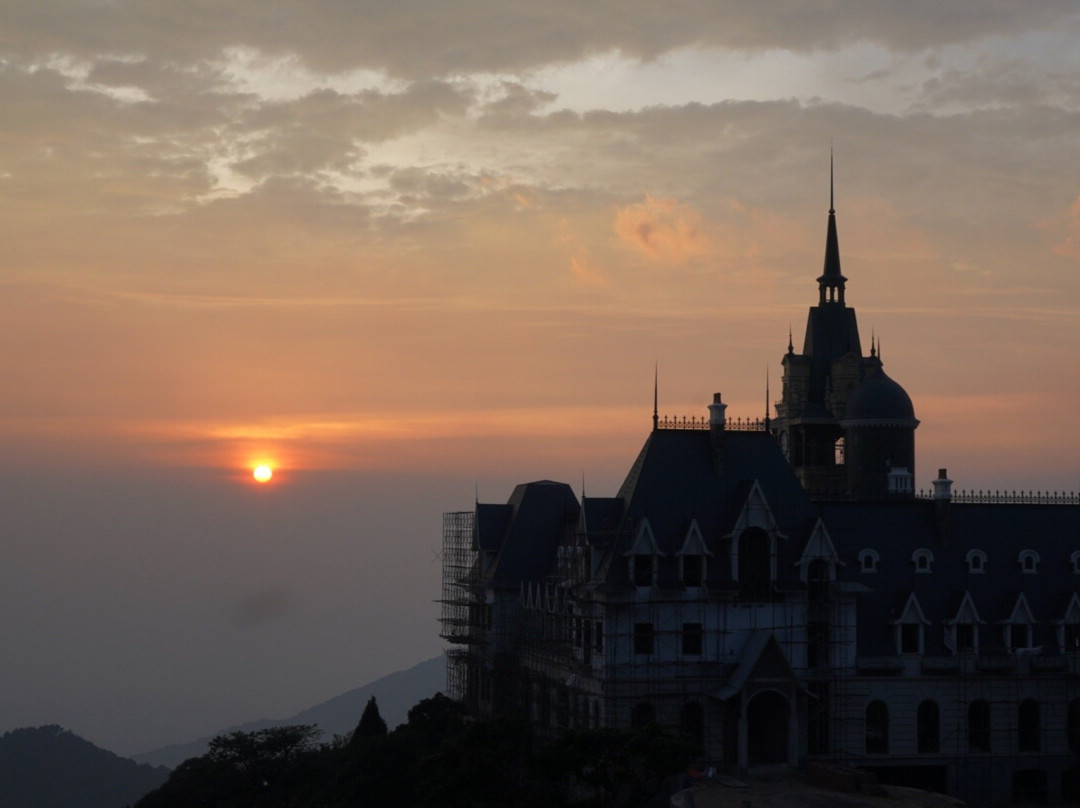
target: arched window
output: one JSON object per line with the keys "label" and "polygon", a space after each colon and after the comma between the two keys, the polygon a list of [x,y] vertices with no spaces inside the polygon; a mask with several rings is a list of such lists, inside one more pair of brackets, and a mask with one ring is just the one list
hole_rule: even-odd
{"label": "arched window", "polygon": [[988,702],[982,699],[971,702],[968,709],[968,745],[970,751],[989,752],[991,748],[990,743],[990,707]]}
{"label": "arched window", "polygon": [[880,558],[878,553],[874,549],[867,548],[860,551],[858,557],[860,572],[867,573],[876,573],[878,570],[878,566]]}
{"label": "arched window", "polygon": [[834,465],[845,465],[845,441],[844,437],[839,437],[834,444]]}
{"label": "arched window", "polygon": [[1040,751],[1040,710],[1039,703],[1033,699],[1027,699],[1020,703],[1018,714],[1018,747],[1020,751]]}
{"label": "arched window", "polygon": [[656,724],[655,710],[651,704],[647,702],[641,702],[634,706],[631,716],[631,728],[641,728]]}
{"label": "arched window", "polygon": [[974,574],[982,574],[986,571],[987,558],[986,554],[981,550],[973,549],[968,552],[965,559],[967,564],[968,572]]}
{"label": "arched window", "polygon": [[920,548],[915,551],[912,556],[912,561],[915,567],[916,573],[931,573],[931,565],[934,559],[933,553],[929,550],[924,548]]}
{"label": "arched window", "polygon": [[1022,574],[1036,574],[1040,558],[1038,553],[1033,550],[1028,549],[1021,551],[1018,559]]}
{"label": "arched window", "polygon": [[770,536],[759,527],[750,527],[743,531],[738,540],[738,578],[741,598],[753,600],[767,600],[771,593],[771,565]]}
{"label": "arched window", "polygon": [[874,701],[867,705],[865,713],[865,745],[867,754],[887,754],[889,749],[888,707],[883,701]]}
{"label": "arched window", "polygon": [[939,710],[937,703],[932,700],[925,700],[919,704],[917,711],[917,748],[919,753],[935,753],[940,751],[940,733]]}

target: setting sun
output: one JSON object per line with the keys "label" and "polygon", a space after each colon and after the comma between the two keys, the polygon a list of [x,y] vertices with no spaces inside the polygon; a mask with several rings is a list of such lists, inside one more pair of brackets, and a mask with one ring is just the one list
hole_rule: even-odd
{"label": "setting sun", "polygon": [[273,477],[273,471],[271,467],[267,465],[259,465],[253,469],[253,476],[255,480],[261,483],[266,483]]}

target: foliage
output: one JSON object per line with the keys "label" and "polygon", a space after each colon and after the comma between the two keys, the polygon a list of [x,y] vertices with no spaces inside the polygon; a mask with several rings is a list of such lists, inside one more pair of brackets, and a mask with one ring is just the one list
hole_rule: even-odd
{"label": "foliage", "polygon": [[438,693],[409,711],[408,721],[391,732],[379,731],[378,709],[371,700],[351,742],[317,745],[318,730],[311,726],[282,727],[251,733],[237,732],[215,738],[206,755],[183,762],[162,788],[142,799],[137,808],[339,808],[378,805],[424,808],[557,808],[561,806],[633,806],[645,804],[669,775],[682,771],[697,751],[684,739],[655,730],[574,730],[553,739],[538,739],[529,723],[518,719],[471,719],[459,704]]}
{"label": "foliage", "polygon": [[375,697],[371,696],[364,710],[359,723],[352,736],[352,741],[354,745],[362,742],[366,739],[384,737],[388,734],[387,723],[381,718]]}
{"label": "foliage", "polygon": [[673,774],[682,771],[698,754],[697,746],[683,736],[664,732],[654,725],[638,729],[628,730],[610,729],[576,730],[563,735],[547,750],[546,759],[555,768],[550,772],[554,776],[570,774],[570,786],[582,785],[593,795],[587,804],[610,806],[635,806],[645,804],[658,793],[665,780]]}

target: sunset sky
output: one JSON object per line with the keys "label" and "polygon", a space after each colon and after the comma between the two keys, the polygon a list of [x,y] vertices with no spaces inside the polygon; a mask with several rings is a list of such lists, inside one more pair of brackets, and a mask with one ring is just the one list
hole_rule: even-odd
{"label": "sunset sky", "polygon": [[[654,367],[659,366],[661,414],[702,416],[713,391],[722,391],[732,418],[762,415],[767,373],[775,400],[790,327],[798,348],[822,266],[832,144],[842,265],[865,344],[879,336],[886,370],[915,400],[919,488],[945,466],[959,488],[1080,489],[1080,16],[1074,0],[914,2],[908,0],[607,2],[492,0],[214,0],[1,0],[0,14],[0,471],[4,558],[0,568],[0,640],[5,652],[0,729],[55,722],[125,755],[260,717],[280,717],[437,654],[441,512],[506,499],[514,483],[551,477],[596,495],[612,495],[650,428]],[[273,481],[258,486],[250,472],[261,461],[275,466]]]}

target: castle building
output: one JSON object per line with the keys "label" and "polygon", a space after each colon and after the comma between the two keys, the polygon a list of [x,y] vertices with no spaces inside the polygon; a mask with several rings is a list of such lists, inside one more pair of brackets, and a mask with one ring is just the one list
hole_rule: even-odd
{"label": "castle building", "polygon": [[732,421],[718,393],[701,419],[660,420],[654,408],[652,430],[615,496],[578,498],[567,484],[545,481],[517,485],[507,501],[444,515],[442,635],[447,641],[450,694],[481,714],[521,713],[553,732],[572,727],[632,727],[655,723],[693,736],[706,758],[729,770],[818,760],[840,762],[871,770],[884,782],[930,787],[984,804],[1020,799],[1051,804],[1080,793],[1080,497],[1070,494],[956,495],[943,468],[926,495],[915,491],[915,410],[908,393],[885,373],[877,345],[864,357],[854,309],[848,306],[831,189],[824,264],[800,354],[790,339],[783,363],[783,391],[773,419]]}

